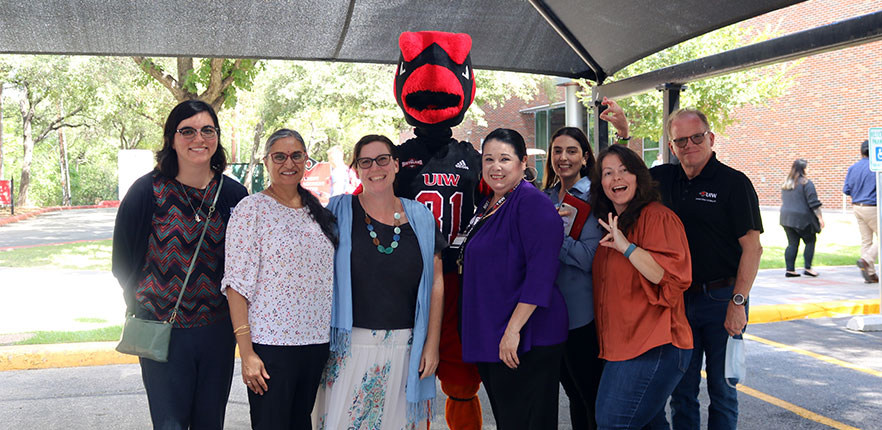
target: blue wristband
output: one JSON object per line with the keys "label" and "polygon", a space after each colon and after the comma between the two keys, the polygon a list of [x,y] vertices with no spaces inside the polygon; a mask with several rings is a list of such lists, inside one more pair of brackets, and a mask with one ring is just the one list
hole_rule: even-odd
{"label": "blue wristband", "polygon": [[623,254],[626,258],[629,258],[632,253],[637,247],[635,244],[631,243]]}

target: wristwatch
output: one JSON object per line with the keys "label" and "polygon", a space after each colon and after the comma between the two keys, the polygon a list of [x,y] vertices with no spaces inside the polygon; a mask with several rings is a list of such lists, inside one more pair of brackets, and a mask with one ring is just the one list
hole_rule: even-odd
{"label": "wristwatch", "polygon": [[737,293],[739,294],[734,294],[731,299],[732,302],[736,305],[741,306],[745,305],[747,299],[746,298],[743,294]]}

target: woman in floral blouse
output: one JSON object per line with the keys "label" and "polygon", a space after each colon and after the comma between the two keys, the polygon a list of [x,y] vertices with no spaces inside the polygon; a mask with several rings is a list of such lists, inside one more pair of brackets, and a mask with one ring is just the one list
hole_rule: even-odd
{"label": "woman in floral blouse", "polygon": [[227,231],[226,272],[221,286],[228,298],[234,330],[241,355],[243,381],[248,390],[252,428],[257,429],[311,429],[310,416],[322,370],[328,358],[334,251],[337,242],[333,215],[321,206],[318,199],[300,185],[308,158],[302,137],[295,131],[283,129],[272,134],[266,142],[264,162],[271,179],[270,187],[241,201],[234,211]]}

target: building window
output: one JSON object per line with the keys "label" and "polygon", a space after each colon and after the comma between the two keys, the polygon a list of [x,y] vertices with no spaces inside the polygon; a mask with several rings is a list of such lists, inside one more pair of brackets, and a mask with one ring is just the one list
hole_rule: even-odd
{"label": "building window", "polygon": [[659,141],[648,138],[643,138],[643,147],[642,154],[644,162],[647,167],[653,167],[663,162],[659,159],[661,153],[660,148]]}

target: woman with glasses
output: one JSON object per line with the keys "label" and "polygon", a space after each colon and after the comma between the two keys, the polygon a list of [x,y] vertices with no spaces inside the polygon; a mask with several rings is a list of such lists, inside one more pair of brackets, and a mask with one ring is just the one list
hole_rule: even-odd
{"label": "woman with glasses", "polygon": [[[162,149],[156,154],[157,164],[154,171],[137,180],[123,198],[116,219],[113,241],[112,271],[122,286],[129,312],[142,319],[167,321],[173,324],[167,362],[162,363],[141,357],[140,365],[154,429],[222,428],[233,372],[235,343],[228,304],[219,290],[224,271],[225,232],[232,208],[247,195],[246,189],[236,181],[222,175],[226,165],[225,152],[220,143],[220,130],[217,116],[211,106],[202,101],[190,100],[178,104],[170,113],[165,123]],[[208,227],[187,285],[182,285],[206,223]],[[184,292],[178,310],[174,312],[182,287]]]}
{"label": "woman with glasses", "polygon": [[435,397],[435,371],[439,362],[440,329],[443,304],[443,288],[440,252],[447,244],[438,231],[434,217],[425,206],[415,201],[396,197],[392,187],[399,167],[392,142],[384,136],[369,135],[360,139],[353,148],[353,165],[362,184],[363,192],[357,195],[340,195],[331,198],[328,207],[338,219],[339,243],[335,258],[334,301],[331,317],[331,354],[323,375],[313,416],[313,425],[319,429],[366,428],[383,430],[425,428],[434,408],[430,403]]}
{"label": "woman with glasses", "polygon": [[661,204],[659,194],[644,161],[635,153],[623,145],[612,145],[600,153],[592,173],[591,202],[593,213],[607,233],[601,240],[593,262],[594,307],[601,359],[606,360],[597,394],[596,417],[598,429],[647,429],[669,428],[665,419],[665,403],[688,367],[693,347],[691,330],[686,317],[683,293],[691,284],[691,258],[684,228],[676,214]]}
{"label": "woman with glasses", "polygon": [[302,137],[295,131],[281,128],[266,140],[264,162],[272,184],[265,191],[244,198],[235,209],[228,228],[226,252],[226,271],[221,290],[227,295],[235,334],[241,356],[242,378],[248,392],[252,429],[312,429],[310,417],[322,371],[328,358],[334,251],[337,242],[335,219],[313,194],[300,185],[308,156]]}
{"label": "woman with glasses", "polygon": [[797,277],[801,275],[795,271],[795,263],[800,240],[804,243],[804,275],[817,278],[818,273],[812,269],[812,263],[817,235],[822,229],[824,225],[821,209],[822,204],[818,198],[814,183],[806,177],[807,160],[803,159],[798,159],[793,162],[792,167],[782,187],[782,203],[780,211],[780,224],[785,231],[788,241],[788,245],[785,250],[786,277]]}

